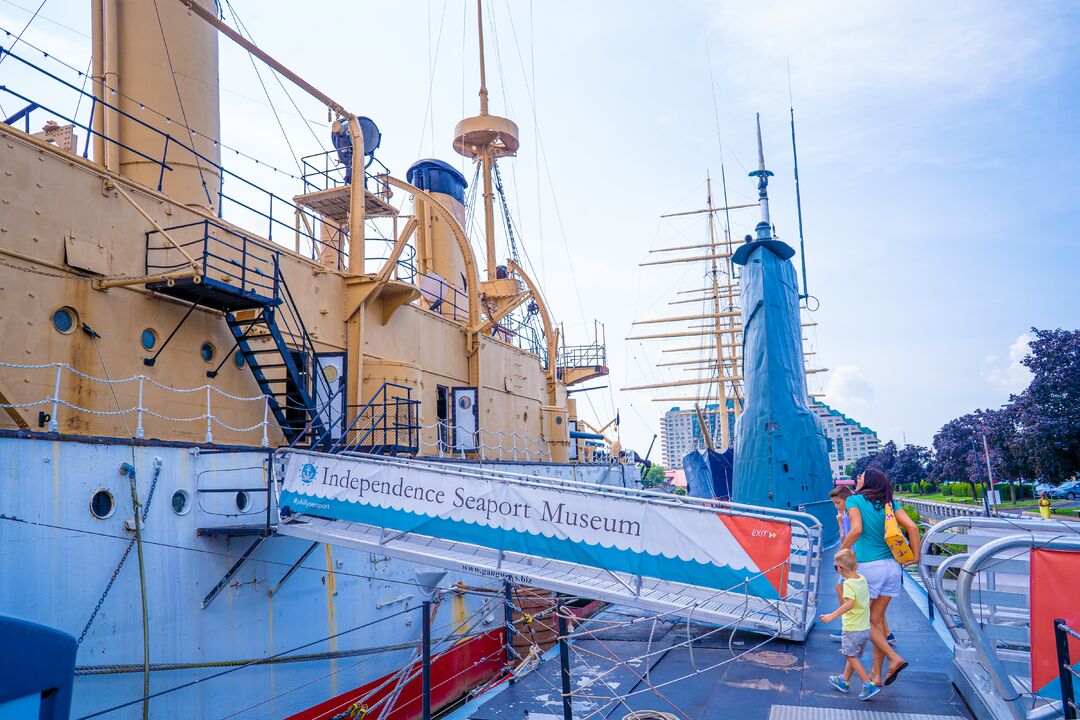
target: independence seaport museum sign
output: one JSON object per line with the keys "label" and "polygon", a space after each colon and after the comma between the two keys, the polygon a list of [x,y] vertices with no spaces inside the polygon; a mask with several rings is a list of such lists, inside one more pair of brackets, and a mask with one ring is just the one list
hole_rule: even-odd
{"label": "independence seaport museum sign", "polygon": [[361,458],[291,451],[278,501],[283,515],[296,513],[352,522],[488,548],[721,590],[737,589],[766,599],[785,595],[786,563],[791,551],[791,527],[782,521],[725,513],[717,506],[649,493],[494,473],[416,462],[404,467]]}

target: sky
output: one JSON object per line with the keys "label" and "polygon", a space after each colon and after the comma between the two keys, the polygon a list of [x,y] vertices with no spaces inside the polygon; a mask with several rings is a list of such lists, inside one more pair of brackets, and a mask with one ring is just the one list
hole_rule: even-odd
{"label": "sky", "polygon": [[[623,443],[643,453],[669,404],[618,388],[680,377],[654,369],[660,348],[626,340],[634,320],[664,316],[673,291],[701,284],[703,267],[640,268],[650,249],[706,241],[701,220],[660,220],[660,214],[703,206],[706,175],[725,176],[730,203],[753,201],[756,184],[745,175],[756,164],[755,113],[761,116],[773,222],[781,238],[797,246],[789,105],[795,106],[809,290],[819,304],[808,333],[817,368],[810,387],[829,404],[877,431],[883,440],[928,444],[944,422],[977,408],[998,407],[1026,385],[1028,374],[1021,364],[1030,327],[1080,327],[1079,243],[1080,211],[1080,5],[1068,2],[658,2],[484,0],[490,111],[512,117],[522,130],[519,155],[501,164],[524,253],[571,345],[591,342],[595,319],[604,325],[611,374],[604,389],[578,395],[581,414],[604,423],[619,412]],[[374,118],[384,133],[378,156],[399,178],[418,157],[438,157],[474,174],[449,146],[455,123],[479,109],[475,3],[435,0],[391,3],[263,0],[231,0],[230,6],[259,45],[351,110]],[[290,196],[299,192],[291,176],[265,171],[266,164],[297,173],[278,121],[299,156],[326,147],[326,111],[291,87],[294,106],[264,68],[262,89],[246,54],[221,41],[222,141],[262,160],[263,167],[226,154],[228,166]],[[89,61],[89,2],[48,0],[23,38],[80,69]],[[37,6],[37,0],[0,0],[0,28],[18,33]],[[35,81],[10,62],[0,65],[0,82],[34,89]],[[742,238],[758,220],[754,210],[732,212],[732,235]],[[19,104],[0,93],[5,110]]]}

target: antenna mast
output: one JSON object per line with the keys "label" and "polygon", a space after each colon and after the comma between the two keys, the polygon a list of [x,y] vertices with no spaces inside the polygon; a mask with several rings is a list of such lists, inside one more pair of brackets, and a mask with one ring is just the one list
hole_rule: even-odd
{"label": "antenna mast", "polygon": [[[800,298],[806,300],[809,296],[807,286],[807,277],[802,215],[801,210],[801,200],[798,167],[793,103],[789,105],[791,121],[791,129],[794,165],[794,176],[797,206],[797,212],[799,239],[799,249],[803,286],[803,292]],[[790,89],[790,77],[789,80],[789,103],[791,102]]]}

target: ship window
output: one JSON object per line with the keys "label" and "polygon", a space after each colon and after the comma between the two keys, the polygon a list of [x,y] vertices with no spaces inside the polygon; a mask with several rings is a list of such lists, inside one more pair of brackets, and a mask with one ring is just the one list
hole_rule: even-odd
{"label": "ship window", "polygon": [[243,368],[246,363],[245,357],[243,353],[238,349],[234,354],[234,361],[237,368]]}
{"label": "ship window", "polygon": [[236,493],[235,501],[238,511],[242,512],[246,511],[250,503],[249,497],[247,493],[243,491],[240,491]]}
{"label": "ship window", "polygon": [[215,349],[212,343],[206,342],[201,345],[200,354],[203,360],[208,363],[212,362],[215,356]]}
{"label": "ship window", "polygon": [[171,502],[173,511],[178,515],[185,515],[189,508],[188,506],[189,496],[187,492],[183,490],[176,490],[172,496]]}
{"label": "ship window", "polygon": [[71,307],[65,306],[58,309],[53,313],[52,320],[55,329],[62,334],[67,334],[71,333],[77,324],[78,318],[76,311]]}
{"label": "ship window", "polygon": [[111,516],[114,510],[115,504],[112,494],[107,490],[103,489],[99,489],[91,496],[90,508],[93,515],[99,519],[105,519]]}
{"label": "ship window", "polygon": [[147,328],[142,331],[141,336],[141,345],[146,350],[151,350],[156,346],[157,340],[157,334],[153,329]]}

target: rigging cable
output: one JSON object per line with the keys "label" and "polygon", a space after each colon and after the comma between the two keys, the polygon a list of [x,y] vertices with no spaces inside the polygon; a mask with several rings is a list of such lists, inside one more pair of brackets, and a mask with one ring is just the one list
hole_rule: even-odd
{"label": "rigging cable", "polygon": [[[142,521],[145,517],[140,518],[141,507],[138,497],[136,478],[135,436],[131,432],[126,415],[121,413],[120,417],[130,441],[131,464],[124,463],[120,467],[120,473],[128,477],[133,514],[134,528],[134,542],[136,549],[140,593],[143,643],[143,696],[149,695],[149,632],[148,599],[146,589],[145,562],[142,535]],[[115,385],[111,381],[100,345],[100,335],[84,322],[80,328],[91,338],[117,410],[122,410],[116,394]],[[142,702],[142,720],[149,720],[149,700],[145,698]],[[106,593],[129,554],[130,544],[106,589]],[[104,600],[105,594],[94,611],[95,616]],[[150,490],[156,488],[157,472]]]}
{"label": "rigging cable", "polygon": [[77,720],[86,720],[113,712],[158,697],[227,675],[242,669],[274,659],[294,653],[298,651],[348,634],[410,612],[417,608],[407,608],[402,610],[327,636],[271,655],[266,658],[255,660],[249,663],[226,669],[222,671],[146,695],[142,698],[129,701],[98,711],[82,716]]}

